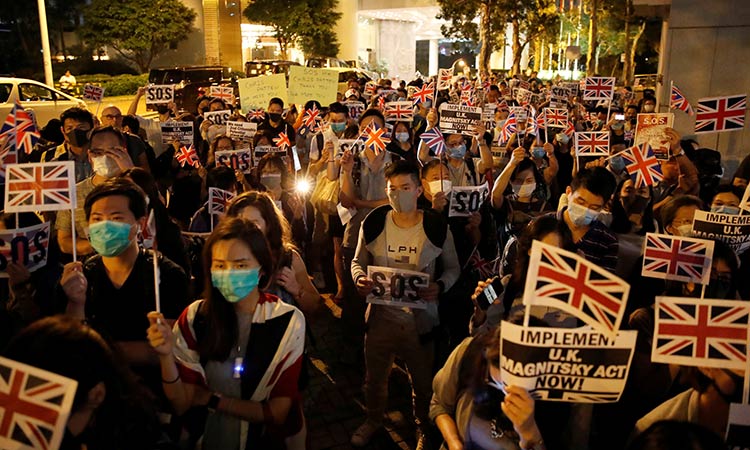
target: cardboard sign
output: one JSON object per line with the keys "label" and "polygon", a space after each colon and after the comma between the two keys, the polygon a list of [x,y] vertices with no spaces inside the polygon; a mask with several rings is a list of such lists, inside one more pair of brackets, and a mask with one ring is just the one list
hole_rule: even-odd
{"label": "cardboard sign", "polygon": [[427,304],[417,295],[417,290],[421,288],[426,288],[429,284],[430,278],[429,274],[419,272],[380,266],[368,266],[367,276],[374,282],[371,293],[366,298],[367,303],[385,305],[399,307],[406,307],[422,309],[426,308]]}
{"label": "cardboard sign", "polygon": [[704,211],[696,211],[694,216],[693,227],[694,237],[705,239],[712,239],[722,241],[726,243],[734,250],[737,255],[741,254],[750,247],[750,215],[735,215],[715,213]]}
{"label": "cardboard sign", "polygon": [[497,107],[497,103],[486,103],[482,111],[482,120],[484,124],[486,130],[490,130],[494,129],[496,124],[495,121],[495,114]]}
{"label": "cardboard sign", "polygon": [[150,85],[146,87],[146,104],[153,104],[168,103],[174,101],[174,85]]}
{"label": "cardboard sign", "polygon": [[359,155],[365,148],[365,142],[360,139],[339,139],[338,141],[339,147],[335,154],[335,158],[340,158],[347,149],[355,156]]}
{"label": "cardboard sign", "polygon": [[605,403],[618,401],[625,386],[636,340],[637,331],[621,331],[613,338],[587,328],[568,329],[531,327],[527,328],[504,321],[501,325],[500,358],[501,376],[503,384],[523,387],[535,398],[544,400],[583,403]]}
{"label": "cardboard sign", "polygon": [[240,141],[248,143],[252,141],[254,136],[256,133],[258,124],[254,122],[228,121],[226,122],[227,130],[226,135],[236,141]]}
{"label": "cardboard sign", "polygon": [[571,90],[566,87],[562,86],[552,86],[550,93],[551,93],[551,97],[552,101],[560,102],[561,103],[565,103],[571,95]]}
{"label": "cardboard sign", "polygon": [[580,83],[578,82],[563,82],[562,85],[564,88],[568,90],[571,96],[577,96],[579,91]]}
{"label": "cardboard sign", "polygon": [[639,145],[643,143],[648,143],[651,147],[657,159],[664,160],[669,159],[670,142],[669,138],[666,134],[666,128],[673,127],[674,113],[649,113],[647,114],[638,114],[635,135],[635,140],[634,145]]}
{"label": "cardboard sign", "polygon": [[510,106],[509,108],[509,112],[513,114],[515,114],[517,122],[526,122],[528,117],[528,111],[525,107],[519,106]]}
{"label": "cardboard sign", "polygon": [[270,153],[276,153],[280,155],[286,164],[287,162],[287,153],[286,149],[278,147],[268,146],[258,146],[254,148],[252,160],[253,160],[253,165],[256,166],[262,157]]}
{"label": "cardboard sign", "polygon": [[207,112],[204,113],[204,119],[209,120],[215,125],[226,125],[232,113],[230,110],[219,110],[221,111]]}
{"label": "cardboard sign", "polygon": [[166,122],[160,123],[162,138],[162,145],[167,146],[171,145],[173,141],[178,140],[181,145],[191,145],[194,141],[194,123],[190,121],[181,122],[177,121]]}
{"label": "cardboard sign", "polygon": [[450,134],[460,134],[472,136],[476,134],[473,130],[476,125],[482,120],[482,107],[476,107],[462,106],[453,104],[443,103],[440,107],[440,118],[439,127],[443,133]]}
{"label": "cardboard sign", "polygon": [[252,167],[252,151],[249,148],[245,149],[241,149],[221,151],[215,151],[215,160],[217,165],[223,165],[231,168],[236,171],[239,170],[246,174],[251,173]]}
{"label": "cardboard sign", "polygon": [[240,104],[243,112],[247,112],[256,108],[263,108],[267,107],[269,100],[275,96],[287,102],[287,92],[286,77],[284,73],[275,74],[256,77],[245,78],[237,80],[240,97]]}
{"label": "cardboard sign", "polygon": [[8,278],[7,266],[10,261],[21,264],[31,272],[45,266],[47,262],[49,244],[50,222],[44,223],[24,228],[0,231],[0,278]]}
{"label": "cardboard sign", "polygon": [[358,120],[360,116],[365,110],[365,104],[361,102],[353,101],[346,101],[341,103],[348,108],[349,112],[349,118],[353,120]]}
{"label": "cardboard sign", "polygon": [[732,403],[730,406],[725,441],[729,450],[750,450],[750,405]]}
{"label": "cardboard sign", "polygon": [[323,104],[329,104],[335,102],[337,98],[338,82],[338,72],[329,69],[317,68],[313,68],[291,65],[289,72],[289,102],[301,105],[305,104],[308,100],[316,100]]}
{"label": "cardboard sign", "polygon": [[479,186],[453,186],[450,193],[449,208],[449,217],[466,217],[478,211],[489,195],[489,184],[486,182]]}

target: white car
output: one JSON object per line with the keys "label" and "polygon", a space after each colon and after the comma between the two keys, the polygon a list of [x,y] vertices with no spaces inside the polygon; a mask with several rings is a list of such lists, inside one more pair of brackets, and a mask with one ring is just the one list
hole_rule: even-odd
{"label": "white car", "polygon": [[10,112],[17,99],[25,110],[31,111],[39,128],[44,127],[50,119],[59,118],[62,112],[69,108],[76,106],[86,108],[85,102],[34,80],[19,78],[6,78],[0,77],[0,121],[4,120]]}

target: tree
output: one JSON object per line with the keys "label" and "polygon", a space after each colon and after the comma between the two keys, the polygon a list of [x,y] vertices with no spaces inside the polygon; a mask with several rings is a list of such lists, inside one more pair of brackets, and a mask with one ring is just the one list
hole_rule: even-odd
{"label": "tree", "polygon": [[598,18],[599,0],[589,0],[589,5],[587,11],[589,15],[588,47],[587,58],[587,75],[592,76],[598,72],[598,60],[596,55],[598,43]]}
{"label": "tree", "polygon": [[506,19],[512,26],[512,46],[513,60],[512,73],[519,73],[522,54],[527,45],[557,29],[559,25],[559,17],[554,0],[502,0],[501,5],[506,15]]}
{"label": "tree", "polygon": [[288,59],[288,47],[299,44],[306,55],[335,57],[338,53],[339,45],[336,38],[335,25],[342,15],[336,9],[339,0],[254,0],[246,8],[244,12],[245,17],[251,22],[266,25],[272,27],[280,48],[283,59]]}
{"label": "tree", "polygon": [[179,0],[93,0],[84,13],[84,23],[78,34],[90,45],[111,47],[125,59],[136,65],[141,73],[147,72],[154,58],[159,54],[170,48],[174,48],[181,41],[187,38],[192,29],[192,24],[196,17],[195,11],[187,7]]}

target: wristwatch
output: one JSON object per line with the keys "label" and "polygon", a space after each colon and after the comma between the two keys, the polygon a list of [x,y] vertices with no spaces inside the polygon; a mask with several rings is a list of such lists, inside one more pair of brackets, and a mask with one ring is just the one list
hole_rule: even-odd
{"label": "wristwatch", "polygon": [[221,395],[217,393],[212,393],[206,405],[210,412],[216,412],[217,409],[219,405],[219,403],[221,399]]}

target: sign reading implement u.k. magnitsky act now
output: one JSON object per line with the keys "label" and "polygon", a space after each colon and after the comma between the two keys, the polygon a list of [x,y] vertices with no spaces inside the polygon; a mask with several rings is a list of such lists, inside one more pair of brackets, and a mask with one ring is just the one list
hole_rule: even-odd
{"label": "sign reading implement u.k. magnitsky act now", "polygon": [[544,400],[583,403],[602,403],[618,401],[625,386],[636,340],[637,331],[620,331],[615,339],[588,328],[566,329],[561,328],[525,327],[502,321],[500,348],[501,379],[503,384],[523,387],[535,398]]}

